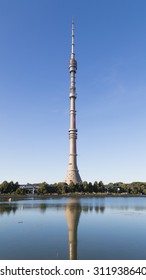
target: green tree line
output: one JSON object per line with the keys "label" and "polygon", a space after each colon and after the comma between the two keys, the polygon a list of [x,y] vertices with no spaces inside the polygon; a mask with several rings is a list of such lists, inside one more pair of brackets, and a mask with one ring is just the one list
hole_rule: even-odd
{"label": "green tree line", "polygon": [[[85,194],[83,193],[96,194],[129,194],[138,195],[136,194],[146,195],[146,183],[140,182],[134,182],[130,184],[126,184],[121,182],[115,183],[110,183],[106,185],[101,181],[92,183],[90,182],[84,181],[84,182],[76,184],[70,183],[68,186],[66,183],[62,182],[51,184],[49,184],[45,182],[39,183],[39,188],[35,190],[35,193],[39,195],[56,194],[60,195],[74,193],[80,193]],[[13,181],[9,182],[5,181],[0,184],[0,194],[11,194],[24,195],[28,193],[28,190],[24,189],[21,188],[18,182],[14,183]]]}

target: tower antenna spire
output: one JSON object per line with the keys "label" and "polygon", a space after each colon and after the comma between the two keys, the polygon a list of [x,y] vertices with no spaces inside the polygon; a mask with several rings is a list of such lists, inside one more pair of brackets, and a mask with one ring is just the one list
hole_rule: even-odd
{"label": "tower antenna spire", "polygon": [[74,36],[75,38],[74,31],[74,18],[72,18],[72,45],[71,58],[74,59],[75,59],[75,47]]}

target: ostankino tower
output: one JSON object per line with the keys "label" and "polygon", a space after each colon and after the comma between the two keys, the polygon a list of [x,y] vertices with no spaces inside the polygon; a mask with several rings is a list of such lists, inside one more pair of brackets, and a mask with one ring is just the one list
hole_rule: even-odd
{"label": "ostankino tower", "polygon": [[77,61],[75,60],[74,41],[74,22],[72,19],[72,45],[71,56],[69,64],[70,80],[70,120],[69,139],[69,165],[66,178],[65,181],[68,185],[69,184],[72,182],[75,184],[81,182],[81,180],[77,166],[77,148],[76,144],[77,138],[76,119],[76,114],[75,105],[76,95],[75,76],[77,69]]}

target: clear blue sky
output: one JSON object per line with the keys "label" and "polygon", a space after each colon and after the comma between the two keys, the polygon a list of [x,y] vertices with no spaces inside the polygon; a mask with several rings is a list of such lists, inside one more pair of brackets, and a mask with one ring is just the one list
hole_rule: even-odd
{"label": "clear blue sky", "polygon": [[140,181],[146,181],[146,0],[13,0],[0,0],[0,182],[5,180],[23,183],[32,183],[45,181],[49,183],[64,181],[68,165],[69,143],[68,137],[69,121],[69,95],[70,79],[68,69],[71,47],[71,23],[73,15],[75,22],[75,47],[78,69],[76,78],[77,94],[76,106],[77,110],[77,120],[78,138],[77,142],[78,156],[78,166],[82,180],[87,180],[92,182],[101,180],[105,183],[121,181],[125,182]]}

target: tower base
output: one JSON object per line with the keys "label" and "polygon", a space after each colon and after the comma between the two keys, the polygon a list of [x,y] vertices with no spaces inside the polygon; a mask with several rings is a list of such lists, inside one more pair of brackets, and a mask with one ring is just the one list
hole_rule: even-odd
{"label": "tower base", "polygon": [[74,184],[79,183],[83,182],[82,181],[81,178],[79,174],[79,172],[76,168],[75,170],[69,170],[67,171],[67,175],[65,181],[68,185],[69,184],[73,182]]}

